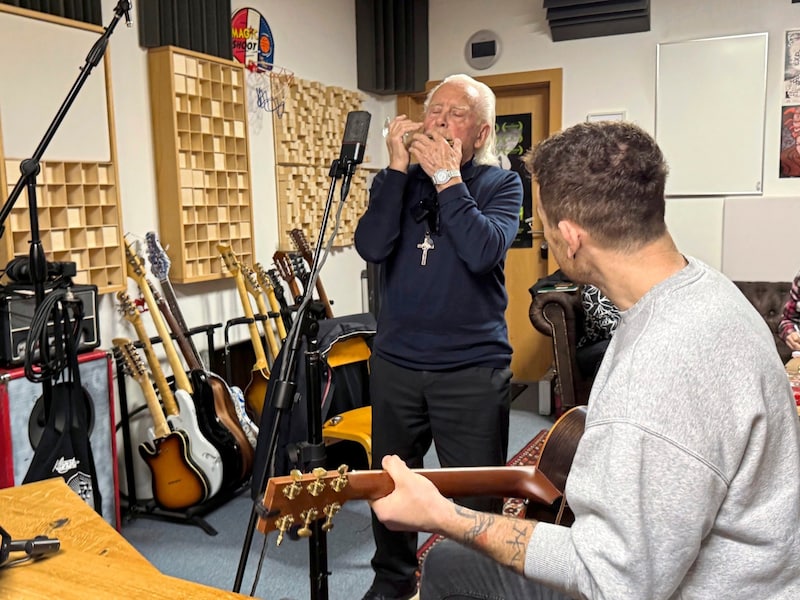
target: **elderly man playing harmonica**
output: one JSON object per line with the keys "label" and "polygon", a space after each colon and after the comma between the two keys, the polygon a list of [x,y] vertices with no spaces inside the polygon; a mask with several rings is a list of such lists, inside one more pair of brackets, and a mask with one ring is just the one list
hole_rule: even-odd
{"label": "elderly man playing harmonica", "polygon": [[[431,91],[425,103],[424,122],[415,123],[402,114],[389,123],[387,139],[389,166],[377,175],[371,189],[369,207],[360,220],[355,235],[355,246],[363,259],[381,265],[381,307],[371,361],[372,442],[374,464],[379,464],[384,455],[397,454],[411,466],[419,467],[433,440],[442,466],[497,466],[506,462],[510,397],[511,353],[504,313],[507,305],[504,270],[505,256],[517,233],[523,192],[518,174],[500,168],[495,148],[495,97],[489,87],[465,75],[453,75]],[[373,517],[376,551],[371,563],[376,577],[364,600],[408,599],[416,593],[416,534],[392,532]],[[499,510],[498,501],[484,498],[460,499],[465,506],[481,510]]]}

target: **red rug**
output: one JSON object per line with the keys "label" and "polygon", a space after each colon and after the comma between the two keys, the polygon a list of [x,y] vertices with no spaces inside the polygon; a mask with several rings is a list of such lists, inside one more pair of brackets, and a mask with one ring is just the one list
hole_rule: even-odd
{"label": "red rug", "polygon": [[[528,465],[534,465],[537,461],[548,430],[543,429],[506,464],[511,466]],[[510,498],[506,498],[504,503],[503,514],[511,516],[518,516],[522,511],[524,505],[522,499]],[[431,535],[429,538],[418,550],[417,556],[420,564],[420,568],[425,557],[430,548],[443,538],[438,535]]]}

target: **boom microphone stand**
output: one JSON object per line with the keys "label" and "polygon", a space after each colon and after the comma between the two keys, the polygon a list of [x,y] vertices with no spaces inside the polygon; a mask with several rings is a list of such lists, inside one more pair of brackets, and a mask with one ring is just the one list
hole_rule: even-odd
{"label": "boom microphone stand", "polygon": [[[128,28],[132,25],[130,17],[131,3],[127,0],[120,0],[115,7],[113,19],[102,35],[95,43],[89,53],[78,77],[31,157],[22,161],[20,167],[21,175],[6,202],[0,211],[0,238],[5,230],[5,223],[23,189],[27,187],[31,232],[28,268],[34,291],[36,310],[45,301],[45,284],[48,273],[47,262],[40,235],[36,191],[36,179],[41,170],[40,161],[60,125],[94,67],[95,68],[104,55],[108,41],[120,18],[124,15]],[[45,415],[49,414],[52,400],[52,380],[46,377],[42,382],[43,388],[43,400]],[[46,365],[49,352],[48,344],[44,344],[39,350],[41,363]],[[32,352],[33,348],[28,348],[27,352]]]}
{"label": "boom microphone stand", "polygon": [[[351,179],[356,167],[363,159],[371,114],[365,111],[351,111],[348,115],[340,158],[332,162],[329,174],[331,181],[307,285],[295,319],[284,346],[288,351],[281,364],[277,380],[270,382],[269,391],[272,395],[272,405],[268,408],[265,400],[252,480],[253,505],[233,588],[233,592],[239,592],[252,542],[253,533],[259,517],[266,518],[270,516],[262,502],[269,474],[274,471],[274,461],[278,444],[280,427],[291,406],[295,394],[296,384],[291,378],[295,372],[302,334],[307,341],[306,364],[306,397],[308,424],[308,442],[301,445],[304,464],[310,468],[324,467],[326,457],[322,429],[319,354],[316,337],[319,319],[324,313],[322,305],[311,301],[322,263],[320,259],[337,180],[341,178],[340,200],[343,205],[349,191]],[[328,600],[327,546],[326,533],[322,528],[321,519],[312,523],[309,541],[309,572],[311,587],[311,600]],[[268,429],[269,434],[265,451],[261,438]],[[258,582],[258,571],[251,590],[253,596]],[[272,416],[271,427],[266,427],[264,421]],[[274,408],[274,415],[268,415],[268,410]],[[263,562],[265,547],[262,547],[261,558]]]}

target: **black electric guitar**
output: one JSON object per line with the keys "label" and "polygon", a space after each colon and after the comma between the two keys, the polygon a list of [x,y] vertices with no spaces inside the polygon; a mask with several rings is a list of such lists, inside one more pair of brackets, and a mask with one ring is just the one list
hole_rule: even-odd
{"label": "black electric guitar", "polygon": [[[304,260],[307,264],[309,270],[313,265],[313,252],[302,230],[298,228],[290,230],[290,237]],[[324,305],[326,317],[333,318],[332,303],[329,299],[321,279],[318,275],[315,286],[320,302]]]}
{"label": "black electric guitar", "polygon": [[188,438],[182,430],[171,431],[152,384],[146,372],[141,358],[130,340],[125,338],[114,338],[112,342],[118,354],[124,361],[124,369],[140,384],[155,427],[148,429],[148,440],[139,444],[139,453],[150,469],[153,495],[156,503],[165,510],[179,510],[189,508],[205,500],[209,495],[209,486],[203,475],[191,459]]}
{"label": "black electric guitar", "polygon": [[[586,406],[578,406],[565,413],[549,431],[536,466],[471,467],[414,470],[434,483],[441,493],[449,497],[486,495],[527,499],[544,508],[551,517],[548,521],[568,525],[572,524],[564,496],[564,487],[585,422]],[[386,496],[394,490],[394,483],[388,473],[381,470],[349,471],[343,464],[336,472],[318,468],[308,475],[294,470],[290,475],[268,479],[263,503],[271,517],[258,519],[257,528],[263,533],[279,530],[278,543],[282,540],[283,534],[294,525],[300,525],[298,532],[302,536],[310,534],[310,524],[319,519],[326,519],[322,529],[327,531],[333,526],[332,519],[346,501],[360,499],[374,500]]]}
{"label": "black electric guitar", "polygon": [[286,301],[284,288],[279,280],[277,272],[273,270],[268,271],[258,262],[253,265],[258,280],[262,288],[266,293],[272,312],[279,315],[275,320],[275,325],[280,337],[282,341],[285,341],[287,334],[287,328],[291,328],[292,321],[288,305]]}

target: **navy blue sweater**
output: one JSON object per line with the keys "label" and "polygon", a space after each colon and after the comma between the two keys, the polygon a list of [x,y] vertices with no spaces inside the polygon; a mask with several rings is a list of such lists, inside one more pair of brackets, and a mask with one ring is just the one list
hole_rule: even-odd
{"label": "navy blue sweater", "polygon": [[505,317],[507,298],[503,268],[505,256],[517,233],[523,192],[519,174],[501,168],[475,165],[470,161],[461,168],[463,183],[449,187],[439,194],[439,232],[432,234],[434,248],[428,251],[426,266],[421,265],[422,250],[416,246],[424,240],[428,221],[417,222],[412,213],[423,197],[433,198],[437,194],[430,179],[418,165],[410,167],[408,174],[386,168],[377,174],[370,191],[369,207],[359,221],[355,234],[356,249],[365,261],[382,264],[382,285],[381,308],[373,351],[381,358],[406,368],[422,370],[445,370],[470,366],[504,368],[510,365],[511,353]]}

